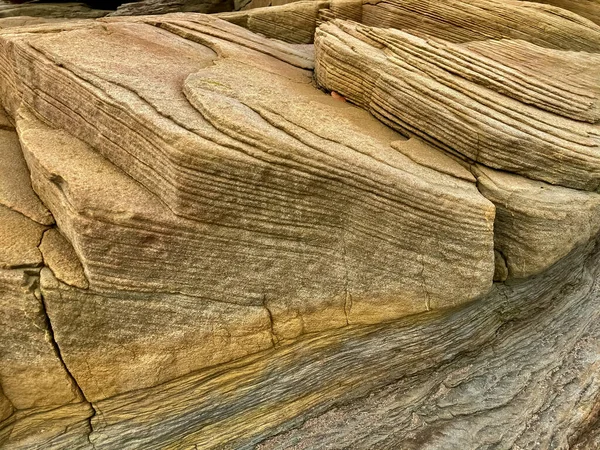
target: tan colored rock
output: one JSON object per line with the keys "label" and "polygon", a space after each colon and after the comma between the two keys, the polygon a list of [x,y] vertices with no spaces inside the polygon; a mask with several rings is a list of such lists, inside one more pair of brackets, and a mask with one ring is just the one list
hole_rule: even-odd
{"label": "tan colored rock", "polygon": [[14,409],[12,405],[8,399],[4,394],[0,385],[0,422],[1,422],[6,419],[12,414]]}
{"label": "tan colored rock", "polygon": [[509,273],[505,258],[498,250],[495,250],[495,268],[494,281],[499,282],[503,282],[507,280],[509,276]]}
{"label": "tan colored rock", "polygon": [[0,269],[6,269],[17,268],[26,266],[33,267],[40,266],[42,262],[41,254],[37,246],[41,240],[45,227],[31,220],[20,213],[13,210],[0,204]]}
{"label": "tan colored rock", "polygon": [[109,10],[101,10],[91,8],[84,3],[65,2],[59,3],[33,2],[27,2],[23,4],[7,4],[3,1],[0,5],[0,18],[23,16],[35,17],[56,18],[64,19],[67,18],[96,18],[101,17],[109,13]]}
{"label": "tan colored rock", "polygon": [[72,245],[90,284],[87,291],[52,281],[50,272],[44,268],[42,288],[61,355],[86,396],[95,399],[148,386],[265,349],[282,340],[350,324],[378,323],[411,314],[457,306],[481,295],[490,289],[494,270],[493,231],[494,208],[456,166],[450,171],[414,161],[403,153],[428,144],[408,141],[353,105],[340,102],[314,88],[311,81],[312,53],[309,47],[269,40],[215,18],[175,13],[161,18],[111,19],[54,33],[47,26],[41,34],[0,33],[6,61],[12,61],[15,87],[10,94],[56,128],[49,128],[23,111],[17,126],[36,191],[54,215],[60,231]]}
{"label": "tan colored rock", "polygon": [[[291,267],[310,266],[296,282],[284,282],[288,295],[276,290],[253,288],[254,293],[232,296],[260,301],[264,293],[277,318],[277,308],[289,309],[292,298],[299,294],[307,302],[327,298],[343,310],[347,270],[357,283],[354,297],[376,304],[376,298],[389,298],[398,286],[404,292],[424,292],[418,277],[424,264],[436,273],[444,270],[444,265],[395,255],[400,248],[390,241],[372,255],[373,260],[364,260],[364,245],[373,249],[372,238],[357,231],[345,243],[337,231],[363,216],[361,209],[377,215],[381,230],[403,243],[416,230],[412,224],[403,229],[395,218],[397,208],[418,208],[402,197],[416,191],[428,199],[433,198],[453,216],[452,221],[463,220],[469,225],[462,228],[473,238],[453,237],[478,249],[468,253],[478,263],[465,265],[454,283],[463,285],[463,276],[475,280],[462,296],[452,287],[452,298],[471,298],[489,287],[492,253],[487,243],[491,232],[489,225],[493,211],[472,186],[411,163],[389,147],[391,139],[361,130],[367,117],[350,106],[344,108],[362,118],[351,124],[340,110],[344,106],[312,88],[304,72],[288,63],[304,65],[302,48],[264,40],[221,21],[195,16],[187,22],[177,15],[170,21],[162,19],[159,25],[175,34],[167,34],[149,25],[114,22],[111,35],[96,27],[72,32],[82,37],[78,48],[62,45],[68,33],[35,37],[35,47],[83,76],[82,66],[107,93],[102,96],[113,109],[100,134],[75,116],[66,117],[48,103],[46,108],[33,97],[25,99],[50,121],[72,130],[165,202],[174,213],[202,223],[207,235],[234,233],[267,246],[261,251],[276,252],[288,239],[307,248],[298,253],[305,262],[294,262]],[[183,274],[180,257],[170,276],[149,276],[138,262],[132,264],[131,274],[138,273],[129,285],[141,290],[145,284],[159,290],[163,279],[170,281],[163,286],[196,295],[198,279]],[[121,46],[135,29],[140,51],[147,47],[156,61],[167,57],[158,52],[170,45],[168,57],[155,74],[146,66],[147,80],[136,80],[147,57],[122,59],[119,72],[104,62],[121,53]],[[118,275],[107,265],[91,264],[91,254],[82,258],[91,286],[111,285],[130,276],[122,265]],[[93,251],[94,259],[108,257],[106,249],[91,250],[99,244],[81,245],[74,241],[77,234],[58,222],[78,252]],[[432,306],[453,303],[445,292],[451,288],[447,281],[430,291]],[[117,104],[104,95],[116,96],[141,111],[139,117],[119,114]],[[282,266],[271,266],[272,276],[252,264],[250,273],[262,272],[261,279],[283,280],[283,259]],[[225,56],[215,65],[212,50],[188,43],[202,38],[208,44],[214,38],[217,51]],[[437,185],[444,194],[456,197],[466,210],[461,220],[457,208],[437,195]],[[81,204],[89,208],[94,196],[98,199],[115,198],[89,187]],[[63,170],[64,152],[56,155],[49,176]],[[61,95],[61,101],[87,107],[81,96]],[[129,130],[139,129],[143,122],[150,132],[143,141]],[[183,64],[194,56],[208,59],[203,70],[195,60],[188,68]],[[406,274],[401,278],[385,274],[392,264],[399,264],[396,273]],[[297,331],[285,331],[284,335],[293,336],[307,326],[295,318]],[[259,56],[253,49],[257,40],[267,45]],[[207,271],[205,263],[198,261],[198,268],[190,261],[189,269]],[[110,211],[130,211],[132,204],[126,206],[103,208]],[[37,158],[50,158],[53,152],[40,148]],[[210,37],[224,29],[233,31],[225,38]],[[327,257],[308,249],[314,246],[326,249]],[[96,95],[82,84],[78,91],[83,95]],[[436,239],[447,239],[440,222]],[[377,198],[365,193],[373,189],[383,191]],[[365,276],[383,264],[385,272]],[[360,166],[370,177],[354,175]],[[227,293],[238,291],[227,280]],[[220,289],[209,276],[215,296]],[[286,192],[285,202],[272,192]],[[229,186],[238,186],[233,200]],[[243,82],[248,83],[243,90],[233,91]],[[28,137],[24,129],[21,134],[26,146]],[[280,218],[275,222],[264,219],[274,215]],[[388,224],[381,214],[392,214]],[[93,112],[80,110],[80,118]],[[237,265],[224,264],[239,273]],[[314,282],[325,275],[327,283]],[[376,285],[381,292],[376,295],[371,291]],[[315,146],[331,153],[315,152]],[[181,58],[172,48],[181,48]],[[177,40],[177,32],[188,40]],[[399,299],[401,311],[407,303]],[[431,273],[432,280],[444,278]],[[215,176],[224,171],[228,178]],[[143,42],[152,37],[152,46]],[[112,135],[119,145],[106,138]],[[260,192],[258,199],[249,192]]]}
{"label": "tan colored rock", "polygon": [[600,3],[596,0],[536,0],[535,3],[542,3],[547,4],[571,11],[600,25]]}
{"label": "tan colored rock", "polygon": [[111,16],[125,16],[140,15],[163,14],[174,12],[195,12],[208,14],[233,10],[233,0],[143,0],[134,2],[127,2],[120,5],[117,10],[109,14]]}
{"label": "tan colored rock", "polygon": [[[521,174],[530,178],[577,189],[596,190],[600,187],[600,125],[569,119],[565,99],[549,105],[550,97],[557,96],[580,104],[590,120],[597,120],[598,88],[594,81],[600,69],[600,60],[594,55],[537,48],[528,43],[508,40],[489,42],[478,46],[474,44],[459,45],[431,38],[422,38],[397,30],[367,27],[349,22],[334,21],[323,25],[316,31],[316,77],[320,86],[338,93],[369,111],[391,127],[415,134],[446,150],[491,167]],[[521,59],[537,54],[539,67],[546,70],[549,66],[541,56],[547,53],[549,62],[572,60],[574,66],[581,65],[587,70],[575,84],[581,88],[579,100],[574,100],[572,87],[560,82],[559,75],[551,85],[548,75],[525,79],[517,73]],[[523,73],[537,74],[529,67]]]}
{"label": "tan colored rock", "polygon": [[331,1],[302,1],[266,8],[256,7],[243,11],[222,13],[217,16],[222,19],[243,27],[253,32],[270,38],[282,40],[286,42],[298,44],[308,44],[313,43],[315,30],[319,23],[321,12],[329,9]]}
{"label": "tan colored rock", "polygon": [[81,264],[72,246],[56,228],[52,228],[45,232],[39,247],[45,264],[53,273],[57,279],[69,285],[80,288],[85,289],[89,286]]}
{"label": "tan colored rock", "polygon": [[36,408],[15,412],[12,417],[0,425],[0,446],[14,450],[29,450],[43,447],[44,450],[93,450],[93,446],[87,438],[91,430],[89,419],[96,413],[87,402],[69,404],[59,407],[46,407]]}
{"label": "tan colored rock", "polygon": [[42,291],[48,306],[47,312],[55,330],[55,338],[60,347],[65,362],[87,398],[92,401],[110,397],[116,394],[157,385],[204,367],[210,367],[271,348],[273,343],[269,313],[262,305],[241,305],[194,296],[163,293],[101,293],[73,288],[58,282],[47,268],[42,270]]}
{"label": "tan colored rock", "polygon": [[49,18],[43,17],[19,16],[11,17],[0,18],[0,29],[6,28],[17,27],[29,26],[43,24],[62,22],[73,19],[60,18],[60,17]]}
{"label": "tan colored rock", "polygon": [[45,406],[56,406],[81,400],[77,388],[64,368],[53,345],[52,332],[48,325],[42,301],[39,292],[37,272],[28,270],[0,270],[0,348],[0,384],[5,395],[16,409],[24,409]]}
{"label": "tan colored rock", "polygon": [[504,172],[496,171],[478,165],[474,170],[481,193],[496,205],[496,217],[494,227],[495,248],[500,252],[505,261],[509,278],[522,278],[531,276],[542,272],[567,255],[575,248],[593,239],[600,230],[600,194],[580,191],[547,184]]}
{"label": "tan colored rock", "polygon": [[447,154],[431,147],[430,145],[417,138],[413,138],[407,141],[395,141],[391,143],[392,148],[402,153],[416,163],[425,167],[428,167],[438,172],[443,173],[470,182],[476,182],[475,178],[467,168]]}
{"label": "tan colored rock", "polygon": [[0,130],[14,130],[14,127],[13,123],[11,119],[2,108],[0,103]]}
{"label": "tan colored rock", "polygon": [[527,2],[516,0],[373,0],[364,2],[361,22],[368,26],[401,29],[407,33],[419,35],[424,34],[456,43],[494,39],[512,39],[525,40],[545,48],[593,52],[600,52],[600,28],[592,22],[567,10],[535,2]]}
{"label": "tan colored rock", "polygon": [[0,166],[0,204],[12,209],[37,222],[44,225],[50,225],[54,222],[52,217],[48,210],[44,207],[33,191],[29,178],[29,174],[20,146],[17,134],[14,130],[12,131],[0,129],[0,160],[3,162]]}
{"label": "tan colored rock", "polygon": [[[4,419],[13,409],[54,406],[80,400],[79,392],[63,365],[52,337],[52,330],[45,313],[45,308],[39,289],[39,270],[44,261],[38,246],[47,227],[27,217],[24,213],[50,223],[53,219],[35,195],[30,184],[29,174],[14,131],[0,130],[0,157],[2,162],[0,171],[0,420]],[[1,204],[10,204],[15,210]]]}
{"label": "tan colored rock", "polygon": [[[15,197],[13,210],[0,204],[0,448],[57,450],[167,448],[312,448],[475,449],[485,445],[524,449],[594,446],[600,388],[598,344],[600,333],[599,194],[538,181],[472,164],[472,160],[499,161],[514,170],[593,190],[597,181],[598,60],[595,56],[547,49],[520,40],[490,40],[455,44],[354,25],[335,35],[329,52],[319,54],[339,88],[322,93],[313,85],[313,47],[271,40],[237,27],[234,23],[292,42],[310,42],[313,26],[340,17],[360,19],[359,2],[306,3],[226,16],[231,22],[193,14],[107,19],[0,30],[0,98],[17,123],[28,173],[16,145],[8,158],[19,170],[6,170],[5,197],[33,188],[57,219],[52,229],[16,212],[25,197]],[[544,33],[568,41],[573,27],[558,19]],[[508,13],[502,19],[526,28],[532,24]],[[403,134],[393,131],[351,102],[358,103]],[[482,114],[478,102],[497,112],[503,106],[505,115]],[[480,124],[504,123],[496,135]],[[488,25],[500,17],[483,14]],[[417,102],[434,98],[438,107]],[[401,120],[417,117],[411,128]],[[534,149],[544,155],[529,161]],[[481,150],[479,133],[489,146]]]}

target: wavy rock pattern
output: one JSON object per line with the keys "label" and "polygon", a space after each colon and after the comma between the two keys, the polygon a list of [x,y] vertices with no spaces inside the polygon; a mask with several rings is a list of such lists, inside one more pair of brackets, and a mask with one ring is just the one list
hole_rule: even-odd
{"label": "wavy rock pattern", "polygon": [[66,18],[95,18],[102,17],[109,13],[109,10],[93,9],[83,3],[61,2],[63,3],[47,3],[33,2],[22,4],[8,4],[4,1],[0,1],[0,18],[25,16],[30,17],[34,17],[57,18],[63,20]]}
{"label": "wavy rock pattern", "polygon": [[[316,37],[316,76],[319,84],[329,90],[335,91],[368,110],[390,126],[416,134],[448,150],[490,167],[517,173],[530,178],[577,189],[597,190],[600,185],[600,127],[566,118],[541,109],[563,111],[565,104],[562,100],[554,106],[543,104],[550,96],[545,94],[537,101],[531,85],[543,86],[543,92],[551,93],[555,88],[543,85],[545,76],[535,80],[518,80],[511,60],[505,61],[501,53],[495,50],[495,60],[471,51],[476,45],[462,46],[430,38],[422,38],[397,30],[378,29],[334,20],[319,28]],[[589,111],[596,109],[597,99],[595,80],[600,62],[594,54],[560,53],[555,58],[572,60],[575,66],[580,63],[587,67],[580,81],[586,85]],[[484,53],[491,54],[490,47],[523,58],[533,53],[539,55],[543,50],[517,41],[496,41],[480,46],[486,48]],[[506,77],[494,79],[488,76],[492,73],[508,73]],[[559,97],[572,97],[564,86]],[[552,62],[556,51],[547,51]],[[596,120],[594,112],[589,120]]]}
{"label": "wavy rock pattern", "polygon": [[[190,21],[176,15],[167,20],[109,21],[57,33],[47,32],[24,38],[8,32],[13,52],[4,54],[19,74],[12,96],[14,104],[21,100],[49,123],[75,131],[81,141],[43,125],[23,111],[16,123],[35,189],[50,210],[81,263],[90,292],[67,287],[43,275],[42,288],[63,356],[87,398],[94,400],[137,388],[148,387],[196,370],[253,353],[306,333],[358,323],[374,323],[467,302],[490,290],[493,276],[493,205],[479,194],[473,181],[420,165],[395,149],[427,147],[425,143],[404,139],[358,109],[335,100],[312,88],[306,68],[313,64],[308,49],[269,41],[222,21],[196,15]],[[152,67],[130,51],[135,48],[152,55]],[[56,275],[67,281],[74,269],[55,270]],[[142,317],[163,317],[155,325],[144,322]],[[118,73],[109,61],[119,61]],[[96,306],[92,313],[86,305],[92,301]],[[147,366],[160,368],[148,375]]]}
{"label": "wavy rock pattern", "polygon": [[507,38],[528,41],[545,48],[580,51],[595,52],[600,51],[600,34],[598,28],[594,23],[564,9],[538,3],[513,0],[375,0],[364,3],[362,21],[364,25],[386,28],[397,28],[409,33],[422,34],[443,39],[450,42],[459,43]]}
{"label": "wavy rock pattern", "polygon": [[[195,14],[112,18],[0,29],[0,100],[9,115],[0,117],[0,447],[13,449],[314,448],[466,449],[487,448],[593,448],[598,443],[600,250],[599,88],[598,29],[593,23],[556,8],[519,2],[471,1],[372,3],[334,0],[223,14],[219,18]],[[356,24],[376,18],[410,32]],[[137,7],[162,7],[173,2],[138,2]],[[316,89],[312,69],[316,67],[316,80],[330,95]]]}

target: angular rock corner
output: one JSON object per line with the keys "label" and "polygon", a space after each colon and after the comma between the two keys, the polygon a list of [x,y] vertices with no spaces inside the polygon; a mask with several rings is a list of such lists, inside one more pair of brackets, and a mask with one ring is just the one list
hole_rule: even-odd
{"label": "angular rock corner", "polygon": [[124,4],[113,12],[79,4],[0,4],[0,128],[0,449],[342,449],[595,449],[600,448],[600,66],[600,8],[585,0],[535,2],[512,0],[322,0],[268,6],[260,2],[168,2],[156,0]]}

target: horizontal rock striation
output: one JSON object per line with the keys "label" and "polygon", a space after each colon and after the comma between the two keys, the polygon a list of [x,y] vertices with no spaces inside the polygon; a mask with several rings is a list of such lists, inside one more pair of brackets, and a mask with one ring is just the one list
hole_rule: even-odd
{"label": "horizontal rock striation", "polygon": [[[417,163],[402,153],[430,147],[426,143],[398,135],[362,111],[313,89],[308,69],[313,65],[310,48],[267,40],[221,20],[200,16],[173,15],[160,19],[116,19],[64,28],[40,27],[32,33],[5,32],[3,60],[11,62],[12,72],[6,71],[7,106],[14,114],[35,190],[53,214],[61,234],[53,233],[55,252],[42,250],[54,276],[42,275],[42,290],[62,355],[87,398],[93,401],[126,391],[152,386],[184,374],[254,353],[300,335],[360,323],[377,323],[416,313],[450,307],[471,301],[491,289],[494,267],[493,238],[494,206],[479,193],[471,176]],[[73,245],[62,250],[62,236]],[[26,108],[50,125],[40,123]]]}
{"label": "horizontal rock striation", "polygon": [[[18,20],[0,28],[0,102],[9,115],[0,114],[0,447],[13,449],[346,448],[468,449],[485,448],[593,448],[598,441],[599,359],[600,104],[598,26],[565,10],[526,2],[485,0],[432,2],[387,1],[367,3],[337,0],[308,2],[208,16],[193,14],[109,18],[20,26]],[[154,13],[164,7],[187,7],[181,2],[144,1],[122,6],[121,11]],[[235,8],[260,6],[255,0]]]}
{"label": "horizontal rock striation", "polygon": [[233,8],[233,0],[142,0],[142,1],[122,3],[115,11],[110,13],[109,16],[129,16],[140,15],[163,14],[175,12],[219,13],[217,12],[231,11]]}
{"label": "horizontal rock striation", "polygon": [[545,48],[580,51],[595,52],[600,51],[600,36],[597,25],[590,21],[565,9],[539,3],[514,0],[376,0],[363,3],[362,21],[363,25],[385,28],[396,28],[412,34],[423,34],[455,43],[461,43],[494,39],[508,39],[525,40]]}
{"label": "horizontal rock striation", "polygon": [[108,9],[95,9],[90,7],[84,3],[66,2],[49,3],[41,2],[26,2],[22,4],[8,4],[3,1],[0,4],[0,18],[17,17],[23,16],[28,17],[34,17],[57,18],[63,20],[66,18],[78,18],[82,19],[91,18],[98,18],[106,15],[111,11]]}
{"label": "horizontal rock striation", "polygon": [[[539,80],[520,80],[509,75],[515,71],[512,60],[504,62],[500,53],[495,51],[495,60],[474,52],[469,47],[411,35],[401,31],[371,28],[335,20],[318,28],[316,40],[317,82],[327,89],[335,91],[368,110],[390,126],[416,134],[448,150],[487,166],[524,175],[530,178],[577,189],[597,190],[600,185],[600,129],[598,125],[569,119],[550,110],[563,111],[565,101],[555,106],[543,104],[555,88],[544,84],[544,76]],[[560,53],[559,59],[570,58],[587,66],[588,77],[584,74],[580,81],[588,86],[579,92],[588,99],[586,110],[597,109],[597,87],[593,81],[600,63],[596,55]],[[541,48],[532,49],[529,44],[512,41],[497,41],[485,47],[508,47],[511,54],[541,53]],[[509,74],[501,78],[489,77],[490,71]],[[537,85],[541,96],[537,100],[530,84]],[[569,90],[563,85],[560,97],[571,97]],[[591,113],[589,120],[596,120],[595,113]]]}
{"label": "horizontal rock striation", "polygon": [[496,205],[495,231],[494,235],[495,247],[505,261],[509,277],[524,278],[542,272],[569,253],[573,249],[593,239],[600,230],[600,195],[547,184],[504,172],[496,171],[477,165],[472,171],[477,175],[479,191]]}
{"label": "horizontal rock striation", "polygon": [[279,449],[284,448],[366,448],[478,448],[483,441],[508,447],[536,448],[532,441],[545,446],[574,444],[594,422],[598,397],[597,355],[598,329],[598,252],[591,243],[576,250],[540,276],[506,285],[496,283],[490,295],[458,310],[402,319],[394,323],[338,330],[305,337],[290,346],[283,346],[236,362],[185,377],[148,390],[126,393],[93,404],[98,412],[93,418],[90,440],[96,448],[155,449],[176,446],[204,449],[241,448]]}

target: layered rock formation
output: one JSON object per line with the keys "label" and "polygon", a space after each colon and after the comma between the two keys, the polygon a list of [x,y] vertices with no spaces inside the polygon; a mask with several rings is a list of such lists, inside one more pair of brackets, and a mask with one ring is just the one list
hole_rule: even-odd
{"label": "layered rock formation", "polygon": [[89,6],[84,3],[66,2],[59,3],[27,2],[20,4],[11,4],[11,2],[0,1],[0,18],[17,17],[20,19],[38,17],[59,19],[63,21],[70,18],[78,18],[82,19],[103,17],[111,11],[108,9],[96,9]]}
{"label": "layered rock formation", "polygon": [[[317,57],[316,78],[320,84],[365,108],[385,123],[406,134],[414,133],[456,156],[477,175],[480,192],[496,205],[495,240],[499,267],[506,266],[507,273],[496,277],[501,280],[507,276],[526,277],[540,272],[595,235],[600,228],[597,209],[600,154],[600,129],[597,116],[600,63],[598,55],[543,48],[520,40],[479,41],[465,44],[455,44],[432,37],[419,37],[403,31],[368,27],[341,21],[334,21],[319,27],[315,44]],[[519,175],[510,175],[472,164],[473,162]],[[579,67],[577,78],[569,77],[567,71]]]}
{"label": "layered rock formation", "polygon": [[[180,448],[445,448],[585,448],[597,441],[598,277],[597,237],[600,230],[600,83],[600,27],[571,13],[536,4],[477,0],[445,2],[435,9],[429,2],[308,2],[213,16],[185,13],[16,27],[0,30],[0,99],[7,114],[0,116],[0,312],[0,445],[9,448],[89,449]],[[488,11],[468,21],[473,7]],[[433,27],[426,16],[447,24],[446,28]],[[502,16],[507,22],[488,30]]]}

